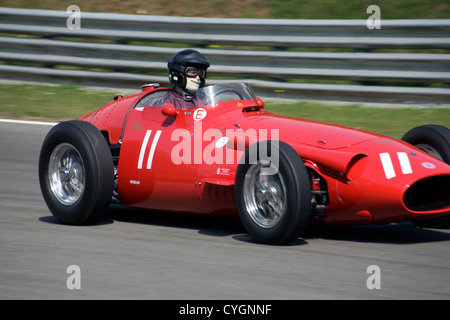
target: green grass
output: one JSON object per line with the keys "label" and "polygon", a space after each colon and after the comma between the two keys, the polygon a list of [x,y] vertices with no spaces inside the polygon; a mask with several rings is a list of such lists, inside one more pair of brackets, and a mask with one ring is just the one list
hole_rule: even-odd
{"label": "green grass", "polygon": [[307,19],[367,19],[371,14],[366,13],[367,8],[371,5],[376,5],[380,7],[381,15],[381,19],[446,19],[450,17],[450,4],[448,1],[436,0],[379,0],[375,1],[361,0],[269,0],[271,8],[270,17],[274,18]]}
{"label": "green grass", "polygon": [[330,105],[313,102],[299,102],[290,104],[278,104],[266,103],[265,109],[278,114],[313,120],[320,121],[342,125],[378,133],[390,136],[399,139],[410,129],[416,126],[427,124],[438,124],[450,127],[450,108],[415,108],[367,107],[355,104],[343,105]]}
{"label": "green grass", "polygon": [[[369,5],[376,4],[381,8],[381,19],[450,19],[450,1],[436,0],[379,0],[375,2],[366,0],[212,0],[206,1],[180,0],[174,5],[162,0],[143,1],[139,0],[79,0],[75,2],[83,12],[104,12],[157,15],[239,18],[313,19],[366,19],[371,15],[365,12]],[[358,105],[329,105],[312,102],[282,103],[266,101],[266,110],[285,115],[339,124],[389,135],[399,139],[405,132],[414,126],[431,123],[439,124],[450,127],[450,109],[424,108],[368,108]],[[123,92],[97,91],[71,85],[52,86],[0,84],[0,92],[2,96],[2,102],[0,106],[0,117],[49,119],[56,120],[75,119],[92,110],[112,100],[114,94],[123,94]],[[44,9],[65,11],[68,6],[75,3],[71,0],[1,0],[0,6],[17,8]],[[312,50],[295,48],[294,50]],[[383,53],[387,49],[378,49]],[[391,52],[403,52],[396,49]]]}
{"label": "green grass", "polygon": [[2,97],[2,101],[0,107],[0,116],[12,118],[29,118],[52,119],[62,120],[79,118],[84,114],[112,100],[115,93],[92,90],[88,90],[82,87],[71,85],[48,86],[44,85],[24,84],[0,84],[0,93]]}
{"label": "green grass", "polygon": [[[343,105],[335,105],[311,102],[279,103],[269,99],[265,104],[265,109],[278,114],[338,124],[388,135],[400,139],[406,131],[416,126],[426,124],[439,124],[450,127],[450,108],[370,108],[355,104]],[[96,90],[70,85],[51,86],[30,84],[0,84],[0,92],[2,99],[0,110],[0,117],[26,119],[36,119],[59,120],[76,119],[89,112],[111,101],[116,94],[131,94],[120,90],[116,92]]]}
{"label": "green grass", "polygon": [[176,16],[221,17],[230,18],[266,18],[289,19],[366,19],[371,15],[366,13],[368,5],[378,5],[381,10],[381,19],[450,19],[450,2],[443,0],[379,0],[375,1],[369,0],[242,0],[213,0],[205,1],[179,0],[173,3],[162,0],[143,1],[139,0],[79,0],[75,1],[71,0],[2,0],[0,6],[22,8],[59,10],[64,12],[68,6],[74,4],[78,5],[83,12],[104,12]]}

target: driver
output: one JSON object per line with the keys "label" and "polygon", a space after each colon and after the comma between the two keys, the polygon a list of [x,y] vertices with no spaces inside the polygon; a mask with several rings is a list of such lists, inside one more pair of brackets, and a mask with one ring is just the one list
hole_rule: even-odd
{"label": "driver", "polygon": [[176,109],[183,109],[183,110],[195,108],[204,104],[202,102],[197,100],[195,95],[196,95],[197,90],[205,85],[206,71],[210,64],[200,52],[192,49],[186,49],[175,54],[168,63],[169,78],[170,82],[173,86],[172,90],[164,97],[162,103],[172,103]]}

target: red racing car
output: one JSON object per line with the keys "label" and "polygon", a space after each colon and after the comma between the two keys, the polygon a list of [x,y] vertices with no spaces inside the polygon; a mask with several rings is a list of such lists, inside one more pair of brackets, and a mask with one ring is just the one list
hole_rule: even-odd
{"label": "red racing car", "polygon": [[39,177],[42,194],[52,214],[65,224],[89,224],[103,216],[112,201],[125,206],[156,210],[198,214],[225,215],[238,215],[247,231],[258,242],[272,244],[288,243],[301,235],[308,221],[317,220],[333,224],[372,224],[410,220],[420,226],[448,226],[450,218],[450,129],[441,126],[428,125],[417,127],[408,132],[401,141],[377,134],[340,126],[281,116],[265,111],[263,101],[255,96],[249,84],[238,83],[205,87],[199,90],[197,97],[201,104],[194,109],[179,110],[169,103],[160,103],[170,89],[152,85],[143,86],[142,92],[126,97],[116,96],[114,101],[91,112],[78,120],[62,122],[51,129],[43,142],[39,162]]}

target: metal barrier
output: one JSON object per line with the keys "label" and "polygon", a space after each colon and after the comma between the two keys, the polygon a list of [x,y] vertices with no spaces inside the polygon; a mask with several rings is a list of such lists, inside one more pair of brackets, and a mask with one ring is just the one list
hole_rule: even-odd
{"label": "metal barrier", "polygon": [[208,84],[239,81],[251,83],[258,95],[280,98],[412,103],[448,104],[450,100],[450,53],[450,20],[382,20],[380,29],[369,30],[365,20],[310,20],[224,19],[93,13],[81,12],[81,29],[67,28],[69,13],[58,11],[0,8],[0,77],[8,79],[31,80],[50,82],[73,82],[78,84],[115,87],[136,88],[142,84],[156,82],[167,85],[167,62],[171,56],[182,48],[198,48],[212,64],[208,72]]}

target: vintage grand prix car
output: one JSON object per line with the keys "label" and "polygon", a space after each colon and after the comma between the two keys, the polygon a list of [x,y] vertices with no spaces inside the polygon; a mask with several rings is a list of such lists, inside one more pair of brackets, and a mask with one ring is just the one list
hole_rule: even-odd
{"label": "vintage grand prix car", "polygon": [[103,216],[112,201],[130,207],[173,212],[220,215],[238,215],[247,231],[257,242],[273,244],[287,243],[299,237],[309,221],[317,220],[333,224],[364,224],[385,223],[409,220],[420,226],[447,226],[450,218],[450,129],[436,125],[426,125],[415,128],[408,132],[401,141],[381,135],[345,127],[312,121],[280,116],[263,110],[264,102],[255,96],[249,84],[239,83],[199,88],[198,96],[203,105],[189,110],[179,110],[169,103],[161,105],[160,101],[170,89],[152,85],[144,85],[141,92],[127,97],[117,96],[112,102],[93,111],[77,120],[59,123],[50,130],[43,143],[39,161],[39,178],[43,196],[50,210],[57,219],[67,224],[81,224],[92,223]]}

